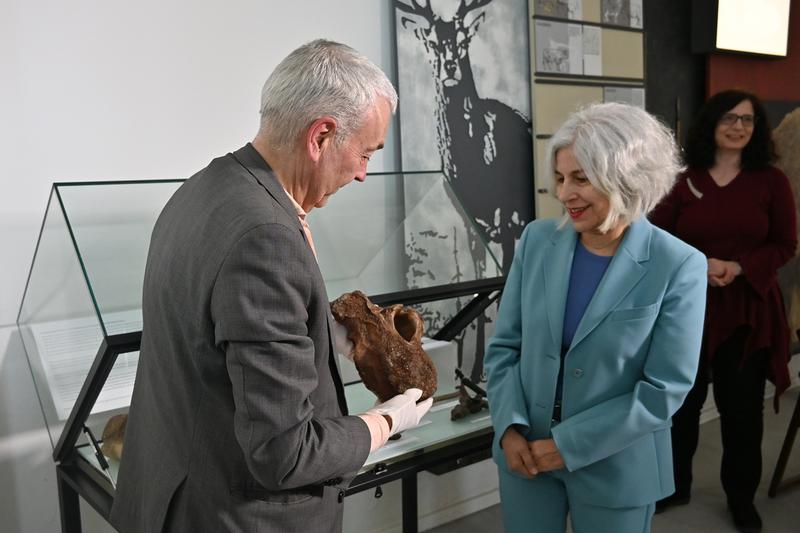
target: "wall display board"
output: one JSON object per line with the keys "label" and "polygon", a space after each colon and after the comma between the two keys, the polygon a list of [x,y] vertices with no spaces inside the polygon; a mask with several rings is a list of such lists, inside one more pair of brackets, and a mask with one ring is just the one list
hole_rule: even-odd
{"label": "wall display board", "polygon": [[571,112],[592,102],[621,102],[645,108],[644,18],[642,0],[529,0],[531,65],[532,126],[534,133],[534,154],[536,210],[537,218],[558,217],[562,212],[561,204],[553,197],[552,171],[543,167],[548,139]]}

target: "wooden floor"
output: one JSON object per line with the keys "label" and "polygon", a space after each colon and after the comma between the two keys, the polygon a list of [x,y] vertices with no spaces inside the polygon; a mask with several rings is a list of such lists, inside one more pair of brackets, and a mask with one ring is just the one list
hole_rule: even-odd
{"label": "wooden floor", "polygon": [[[726,507],[724,494],[719,481],[719,467],[721,452],[719,420],[713,420],[701,425],[700,443],[694,462],[694,481],[691,504],[671,509],[654,517],[652,533],[736,533]],[[800,483],[796,483],[780,491],[775,498],[768,498],[767,490],[793,409],[800,393],[800,389],[794,388],[786,393],[781,402],[781,412],[777,415],[772,412],[771,402],[765,402],[765,431],[763,449],[763,471],[762,480],[755,503],[764,521],[764,533],[800,533]],[[490,533],[503,531],[502,514],[498,505],[428,531],[434,533]],[[795,442],[786,473],[787,478],[800,475],[800,436]],[[532,527],[531,533],[540,533]]]}

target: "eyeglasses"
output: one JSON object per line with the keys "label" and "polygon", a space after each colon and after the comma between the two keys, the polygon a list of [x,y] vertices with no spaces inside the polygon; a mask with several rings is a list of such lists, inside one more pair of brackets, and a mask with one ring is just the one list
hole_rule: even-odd
{"label": "eyeglasses", "polygon": [[740,115],[733,113],[724,113],[719,120],[719,124],[726,126],[734,126],[737,121],[741,119],[742,126],[745,128],[752,128],[756,121],[756,117],[750,114]]}

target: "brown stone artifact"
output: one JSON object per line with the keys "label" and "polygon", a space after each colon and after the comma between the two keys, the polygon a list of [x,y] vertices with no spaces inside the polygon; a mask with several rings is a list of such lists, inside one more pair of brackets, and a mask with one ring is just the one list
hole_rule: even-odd
{"label": "brown stone artifact", "polygon": [[343,295],[330,304],[334,318],[346,328],[348,338],[353,344],[353,358],[358,372],[365,386],[383,402],[410,388],[420,388],[423,392],[420,402],[434,395],[437,384],[437,371],[432,361],[422,348],[421,341],[424,327],[422,319],[415,310],[398,304],[384,308],[374,304],[360,290]]}
{"label": "brown stone artifact", "polygon": [[121,457],[123,448],[123,443],[128,415],[126,414],[112,416],[108,421],[103,431],[101,450],[106,457],[119,461]]}
{"label": "brown stone artifact", "polygon": [[487,400],[479,395],[471,396],[464,385],[460,384],[458,387],[459,391],[459,403],[451,411],[451,420],[457,420],[478,412],[485,408],[488,409],[488,404]]}

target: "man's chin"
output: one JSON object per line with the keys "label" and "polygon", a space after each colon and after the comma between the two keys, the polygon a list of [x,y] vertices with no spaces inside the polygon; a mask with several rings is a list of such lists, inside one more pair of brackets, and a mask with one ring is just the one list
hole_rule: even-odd
{"label": "man's chin", "polygon": [[329,199],[331,195],[325,195],[315,204],[314,205],[315,208],[319,208],[323,207],[327,204]]}

